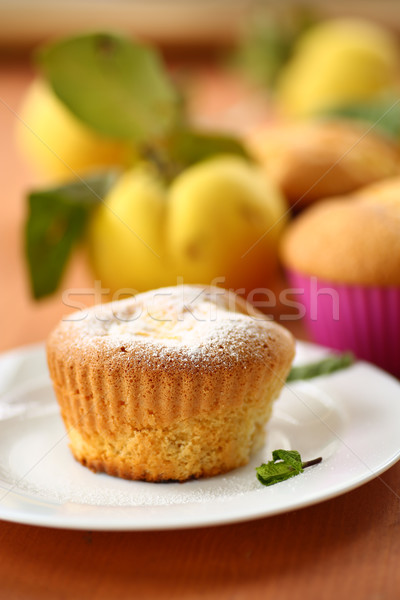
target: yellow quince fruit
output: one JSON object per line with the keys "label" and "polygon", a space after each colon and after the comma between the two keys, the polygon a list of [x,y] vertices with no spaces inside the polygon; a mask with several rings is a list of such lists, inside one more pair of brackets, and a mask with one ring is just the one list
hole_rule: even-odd
{"label": "yellow quince fruit", "polygon": [[87,172],[114,165],[128,165],[134,156],[134,152],[127,144],[120,141],[103,137],[92,130],[71,113],[68,109],[57,97],[46,82],[40,79],[35,79],[27,91],[20,110],[20,118],[17,123],[17,139],[23,155],[42,178],[50,180],[66,180]]}
{"label": "yellow quince fruit", "polygon": [[167,190],[165,185],[152,167],[145,163],[139,163],[136,167],[124,173],[96,211],[89,226],[88,239],[90,257],[96,274],[105,286],[115,291],[123,287],[129,287],[136,291],[143,291],[170,284],[174,278],[165,250],[164,238],[165,220],[167,209]]}
{"label": "yellow quince fruit", "polygon": [[394,89],[398,85],[399,75],[399,47],[396,39],[388,30],[376,24],[359,19],[344,18],[324,21],[307,30],[300,38],[296,46],[292,57],[282,71],[277,84],[276,95],[278,104],[285,114],[296,117],[308,116],[327,109],[367,101]]}
{"label": "yellow quince fruit", "polygon": [[141,291],[166,285],[175,285],[181,281],[188,283],[216,284],[246,293],[254,289],[267,286],[277,266],[277,242],[286,220],[287,204],[277,187],[269,180],[259,167],[240,157],[225,155],[211,158],[186,169],[168,186],[149,164],[140,164],[122,176],[94,215],[89,230],[89,249],[95,272],[105,286],[114,291],[125,288]]}

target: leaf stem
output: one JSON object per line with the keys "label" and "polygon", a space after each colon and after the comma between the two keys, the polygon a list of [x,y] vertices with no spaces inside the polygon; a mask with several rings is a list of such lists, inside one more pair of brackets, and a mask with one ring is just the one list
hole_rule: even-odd
{"label": "leaf stem", "polygon": [[170,183],[181,171],[182,167],[180,166],[168,156],[168,153],[159,146],[148,144],[143,146],[140,153],[143,159],[151,163],[156,170],[158,174],[166,183]]}
{"label": "leaf stem", "polygon": [[321,456],[316,458],[302,463],[302,467],[303,469],[317,464],[321,463],[322,459],[322,457]]}

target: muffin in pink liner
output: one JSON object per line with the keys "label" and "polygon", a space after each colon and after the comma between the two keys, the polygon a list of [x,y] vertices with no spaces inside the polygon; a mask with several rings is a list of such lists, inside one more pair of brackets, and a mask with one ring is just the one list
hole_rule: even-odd
{"label": "muffin in pink liner", "polygon": [[387,202],[374,199],[366,194],[353,198],[338,198],[325,200],[305,211],[291,223],[283,237],[281,248],[281,258],[286,270],[289,284],[293,289],[298,303],[304,307],[306,322],[311,338],[318,343],[340,351],[351,350],[357,357],[372,362],[400,378],[400,188],[399,184],[399,200]]}
{"label": "muffin in pink liner", "polygon": [[312,276],[306,276],[293,271],[287,271],[289,285],[297,290],[297,301],[304,305],[306,323],[312,339],[319,344],[341,351],[351,350],[357,357],[372,362],[400,378],[400,288],[390,287],[348,285],[335,283]]}

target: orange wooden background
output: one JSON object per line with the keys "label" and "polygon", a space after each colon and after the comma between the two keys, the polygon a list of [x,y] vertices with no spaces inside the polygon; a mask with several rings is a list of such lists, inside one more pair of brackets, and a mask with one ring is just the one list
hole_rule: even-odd
{"label": "orange wooden background", "polygon": [[[263,598],[278,600],[327,600],[339,598],[357,600],[397,600],[400,596],[400,463],[377,479],[346,495],[306,509],[242,524],[181,531],[115,533],[57,530],[0,522],[0,598],[7,600],[28,599],[37,600],[77,598],[93,599],[126,598],[154,599],[198,598],[248,600]],[[0,169],[1,177],[0,210],[0,310],[1,320],[0,351],[43,339],[65,310],[59,294],[37,305],[30,300],[23,260],[22,229],[25,215],[24,193],[35,182],[15,148],[14,131],[20,99],[32,75],[26,61],[5,58],[0,65]],[[78,257],[70,269],[65,285],[86,285],[88,274],[83,261]]]}

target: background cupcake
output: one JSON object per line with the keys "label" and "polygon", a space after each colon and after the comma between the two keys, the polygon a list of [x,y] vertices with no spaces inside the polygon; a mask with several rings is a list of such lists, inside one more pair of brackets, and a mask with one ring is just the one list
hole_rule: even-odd
{"label": "background cupcake", "polygon": [[[281,244],[281,258],[287,272],[290,285],[295,288],[300,302],[304,305],[306,321],[311,335],[316,342],[340,350],[352,350],[358,357],[372,362],[400,377],[400,182],[397,180],[368,188],[353,198],[335,198],[323,201],[305,211],[287,228]],[[399,192],[397,201],[393,189],[397,184]]]}
{"label": "background cupcake", "polygon": [[398,145],[385,136],[373,130],[369,131],[367,125],[349,120],[331,119],[315,119],[281,124],[258,131],[248,141],[249,150],[263,166],[268,175],[284,193],[290,204],[297,210],[324,198],[352,193],[362,187],[382,180],[400,175],[400,154]]}

